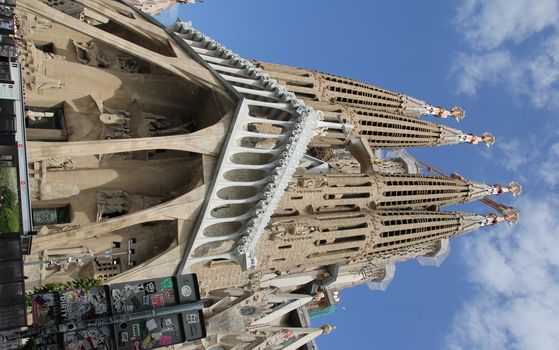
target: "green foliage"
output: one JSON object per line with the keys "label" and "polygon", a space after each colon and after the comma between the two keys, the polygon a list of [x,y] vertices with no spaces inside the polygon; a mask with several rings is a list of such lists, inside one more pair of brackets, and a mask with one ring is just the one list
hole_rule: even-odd
{"label": "green foliage", "polygon": [[18,203],[18,199],[17,194],[7,186],[3,185],[0,185],[0,233],[15,232],[20,232],[20,224]]}
{"label": "green foliage", "polygon": [[4,198],[4,199],[0,201],[0,206],[4,207],[4,205],[8,206],[12,206],[17,204],[17,194],[15,193],[6,186],[0,186],[0,193]]}
{"label": "green foliage", "polygon": [[100,286],[104,284],[104,278],[100,277],[96,278],[89,277],[84,279],[74,280],[65,283],[57,282],[52,283],[48,283],[34,289],[26,294],[26,302],[28,306],[32,306],[32,296],[35,294],[49,293],[60,292],[67,290],[76,289],[83,289],[92,287],[96,286]]}
{"label": "green foliage", "polygon": [[14,206],[4,207],[3,204],[0,208],[0,233],[16,232],[20,232],[19,209]]}
{"label": "green foliage", "polygon": [[101,277],[97,278],[89,277],[84,279],[74,280],[64,283],[56,282],[52,283],[48,283],[40,287],[35,288],[31,293],[32,294],[46,293],[53,292],[61,292],[66,290],[88,288],[96,286],[100,286],[104,284],[104,279]]}

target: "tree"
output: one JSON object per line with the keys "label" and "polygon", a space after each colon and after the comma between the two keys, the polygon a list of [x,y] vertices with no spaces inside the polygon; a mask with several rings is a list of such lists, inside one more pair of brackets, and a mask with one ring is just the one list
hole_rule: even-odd
{"label": "tree", "polygon": [[0,232],[4,233],[9,232],[20,232],[20,226],[19,209],[17,205],[17,195],[11,190],[6,186],[0,186]]}

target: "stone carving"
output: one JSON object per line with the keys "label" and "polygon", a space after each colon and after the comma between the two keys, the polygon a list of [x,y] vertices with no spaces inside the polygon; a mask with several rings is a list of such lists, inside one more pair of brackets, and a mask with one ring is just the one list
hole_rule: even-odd
{"label": "stone carving", "polygon": [[64,87],[65,83],[61,80],[50,78],[40,73],[35,73],[35,76],[33,82],[35,89],[38,94],[43,94],[45,90],[52,89],[60,89]]}
{"label": "stone carving", "polygon": [[77,42],[72,40],[73,45],[76,49],[77,58],[80,63],[94,67],[98,67],[105,68],[110,66],[110,60],[104,56],[102,52],[98,48],[96,43],[92,41],[88,42]]}
{"label": "stone carving", "polygon": [[[115,110],[105,107],[104,109],[107,113],[102,113],[99,117],[103,124],[101,135],[101,140],[118,139],[126,139],[131,138],[130,133],[130,121],[129,112],[122,110]],[[100,154],[100,160],[106,160],[112,158],[127,158],[130,154],[130,152],[124,152],[120,153]]]}
{"label": "stone carving", "polygon": [[18,28],[19,28],[22,34],[27,35],[31,34],[35,32],[42,32],[48,30],[52,28],[52,22],[42,17],[37,16],[29,13],[20,14],[21,18],[20,24]]}
{"label": "stone carving", "polygon": [[84,19],[84,6],[79,3],[71,1],[59,0],[40,0],[45,4],[51,7],[68,15],[76,18],[82,20]]}
{"label": "stone carving", "polygon": [[304,235],[313,233],[318,230],[318,226],[310,226],[306,223],[298,223],[293,226],[291,230],[289,230],[291,234],[296,235]]}
{"label": "stone carving", "polygon": [[26,114],[26,117],[34,121],[36,121],[45,118],[50,118],[54,117],[54,112],[39,112],[35,111],[27,110],[25,114]]}
{"label": "stone carving", "polygon": [[430,115],[435,117],[442,118],[454,117],[458,122],[465,117],[465,113],[463,109],[459,107],[454,107],[449,111],[442,107],[435,107],[425,102],[406,95],[402,95],[402,106],[401,113],[407,116],[418,117]]}
{"label": "stone carving", "polygon": [[58,226],[51,228],[46,227],[48,226],[43,226],[38,230],[38,234],[39,236],[43,236],[56,233],[71,231],[71,230],[76,229],[80,227],[80,225],[74,224],[75,225],[69,224],[67,225],[56,225]]}
{"label": "stone carving", "polygon": [[58,158],[49,158],[45,160],[46,166],[48,168],[51,170],[72,170],[74,169],[74,165],[73,160],[69,157],[60,157]]}
{"label": "stone carving", "polygon": [[176,127],[171,127],[171,123],[168,118],[164,116],[146,112],[142,112],[142,115],[145,120],[148,127],[150,136],[159,136],[176,134],[180,134],[191,133],[190,129],[194,126],[194,122],[189,122]]}
{"label": "stone carving", "polygon": [[97,222],[102,221],[104,217],[112,217],[121,215],[126,214],[129,210],[129,200],[128,195],[125,191],[118,189],[112,190],[101,190],[97,192]]}
{"label": "stone carving", "polygon": [[23,71],[25,76],[26,88],[32,91],[35,91],[39,94],[43,94],[46,89],[60,89],[65,86],[63,81],[48,77],[41,72],[42,63],[48,60],[62,60],[66,59],[62,56],[42,51],[36,48],[33,42],[30,41],[23,43],[19,49],[20,53],[20,61],[25,68]]}
{"label": "stone carving", "polygon": [[299,187],[309,188],[310,189],[322,187],[327,185],[327,179],[325,178],[299,178],[298,181]]}
{"label": "stone carving", "polygon": [[122,111],[119,113],[102,113],[99,117],[103,124],[127,126],[129,122],[128,112]]}
{"label": "stone carving", "polygon": [[118,55],[117,59],[118,61],[118,66],[121,71],[129,73],[136,73],[138,72],[140,68],[136,59],[131,56],[125,55]]}

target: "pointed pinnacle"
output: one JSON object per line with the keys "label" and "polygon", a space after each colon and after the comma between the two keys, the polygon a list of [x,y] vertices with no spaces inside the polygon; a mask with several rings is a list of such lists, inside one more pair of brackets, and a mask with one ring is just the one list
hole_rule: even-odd
{"label": "pointed pinnacle", "polygon": [[510,225],[516,224],[519,220],[519,213],[517,209],[510,207],[502,211],[502,213],[504,218]]}
{"label": "pointed pinnacle", "polygon": [[425,113],[435,116],[439,118],[445,119],[451,116],[455,118],[457,122],[458,122],[465,117],[465,112],[461,107],[454,106],[450,111],[440,106],[436,107],[426,104],[425,107]]}
{"label": "pointed pinnacle", "polygon": [[490,133],[489,132],[485,132],[480,136],[478,136],[474,134],[462,134],[461,137],[461,142],[473,144],[477,144],[481,142],[485,142],[488,147],[495,143],[495,137]]}
{"label": "pointed pinnacle", "polygon": [[456,120],[458,122],[464,118],[465,118],[465,111],[461,108],[457,106],[454,106],[450,111],[450,115],[452,115]]}
{"label": "pointed pinnacle", "polygon": [[511,181],[508,185],[509,190],[515,197],[521,194],[522,192],[522,186],[518,183],[514,181]]}
{"label": "pointed pinnacle", "polygon": [[485,218],[482,223],[482,226],[494,225],[506,221],[510,225],[516,224],[519,220],[519,212],[515,208],[509,207],[505,207],[507,208],[499,209],[499,212],[502,216],[495,214],[489,214],[485,215],[484,214]]}
{"label": "pointed pinnacle", "polygon": [[499,184],[493,185],[493,189],[491,194],[496,195],[498,195],[509,192],[514,196],[516,197],[518,195],[522,193],[522,186],[516,182],[512,181],[506,186],[501,185]]}

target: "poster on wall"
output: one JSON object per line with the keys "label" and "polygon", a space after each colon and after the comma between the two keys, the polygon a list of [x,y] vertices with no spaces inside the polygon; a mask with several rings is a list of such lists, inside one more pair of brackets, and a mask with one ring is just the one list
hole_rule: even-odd
{"label": "poster on wall", "polygon": [[57,307],[57,298],[55,293],[45,293],[33,295],[32,304],[33,324],[37,326],[51,326],[57,323],[57,315],[56,311]]}

